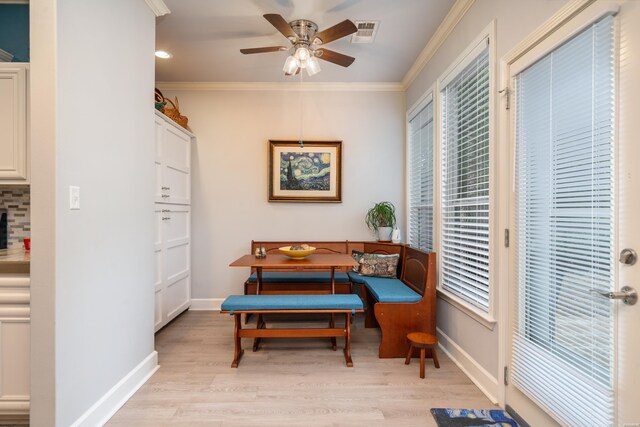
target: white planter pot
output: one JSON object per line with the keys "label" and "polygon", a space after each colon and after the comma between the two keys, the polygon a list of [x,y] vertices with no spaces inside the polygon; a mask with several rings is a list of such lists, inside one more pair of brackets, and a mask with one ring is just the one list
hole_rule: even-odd
{"label": "white planter pot", "polygon": [[392,227],[379,227],[378,230],[378,241],[391,241],[391,236],[393,229]]}

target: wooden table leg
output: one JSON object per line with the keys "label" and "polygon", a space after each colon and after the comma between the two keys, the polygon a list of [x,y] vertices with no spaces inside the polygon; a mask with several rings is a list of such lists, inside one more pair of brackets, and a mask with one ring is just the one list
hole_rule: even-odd
{"label": "wooden table leg", "polygon": [[[264,329],[266,325],[264,321],[263,320],[262,314],[258,314],[257,316],[257,320],[256,329]],[[257,352],[258,351],[261,340],[261,338],[254,338],[253,348],[253,352]]]}
{"label": "wooden table leg", "polygon": [[420,349],[420,378],[424,379],[425,377],[425,349],[426,348],[422,347]]}
{"label": "wooden table leg", "polygon": [[[260,295],[260,291],[262,283],[262,267],[256,267],[256,279],[257,277],[256,286],[256,295]],[[261,330],[264,326],[263,318],[261,314],[257,314],[257,321],[256,328]],[[254,338],[253,347],[253,352],[258,351],[260,343],[260,338]]]}
{"label": "wooden table leg", "polygon": [[350,337],[351,313],[347,313],[346,317],[345,326],[346,335],[345,336],[345,344],[344,353],[347,367],[353,367],[353,364],[351,356],[350,347]]}
{"label": "wooden table leg", "polygon": [[[335,328],[335,316],[333,313],[329,315],[331,316],[329,327],[331,328]],[[337,344],[336,337],[331,337],[332,349],[334,351],[336,351],[337,347]]]}
{"label": "wooden table leg", "polygon": [[[335,267],[331,267],[331,294],[335,294]],[[336,337],[331,337],[332,349],[335,352],[337,348],[337,344]],[[335,317],[333,313],[331,315],[330,325],[330,329],[335,327]]]}
{"label": "wooden table leg", "polygon": [[261,288],[262,284],[262,267],[257,267],[256,270],[257,281],[256,282],[256,295],[259,295],[260,293]]}
{"label": "wooden table leg", "polygon": [[234,358],[231,365],[232,368],[237,368],[240,360],[244,352],[241,346],[240,330],[242,326],[241,318],[241,314],[234,314],[235,323],[234,332],[234,341],[235,345],[234,350]]}

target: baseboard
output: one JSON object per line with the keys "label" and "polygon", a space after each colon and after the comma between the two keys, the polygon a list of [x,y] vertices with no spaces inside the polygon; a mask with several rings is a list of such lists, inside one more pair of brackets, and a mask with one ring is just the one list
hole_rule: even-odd
{"label": "baseboard", "polygon": [[79,418],[71,426],[76,427],[103,426],[126,402],[159,368],[157,351],[154,351],[123,378]]}
{"label": "baseboard", "polygon": [[493,404],[498,404],[498,380],[494,377],[485,369],[481,366],[466,352],[440,329],[437,329],[439,340],[439,347],[472,381],[487,397]]}
{"label": "baseboard", "polygon": [[189,310],[198,311],[210,311],[217,310],[217,311],[221,310],[221,305],[225,298],[211,298],[209,299],[191,299],[191,305]]}

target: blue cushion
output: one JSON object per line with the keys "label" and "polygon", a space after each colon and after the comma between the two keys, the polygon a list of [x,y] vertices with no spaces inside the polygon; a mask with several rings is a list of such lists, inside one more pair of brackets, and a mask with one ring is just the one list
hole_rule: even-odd
{"label": "blue cushion", "polygon": [[[278,272],[269,272],[262,272],[262,277],[263,283],[277,283],[275,282],[286,283],[305,282],[312,283],[330,283],[331,277],[331,273],[329,272]],[[349,282],[349,276],[344,272],[335,272],[335,283],[342,283]],[[251,283],[255,283],[257,280],[257,273],[254,272],[247,280]]]}
{"label": "blue cushion", "polygon": [[361,275],[355,272],[351,271],[350,270],[347,274],[352,283],[363,284],[365,283],[365,276],[361,276]]}
{"label": "blue cushion", "polygon": [[362,276],[366,286],[379,302],[416,302],[421,300],[422,296],[404,284],[401,280],[392,278],[385,278]]}
{"label": "blue cushion", "polygon": [[233,295],[226,298],[221,307],[223,311],[230,311],[232,315],[235,310],[285,310],[342,309],[355,311],[364,309],[362,301],[359,297],[353,294],[325,294],[323,295]]}

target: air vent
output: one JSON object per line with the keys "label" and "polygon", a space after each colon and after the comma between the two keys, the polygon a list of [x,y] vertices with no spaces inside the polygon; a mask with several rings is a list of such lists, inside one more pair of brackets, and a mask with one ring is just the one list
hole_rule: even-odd
{"label": "air vent", "polygon": [[373,42],[379,26],[379,21],[354,21],[357,28],[357,32],[353,34],[351,39],[351,43],[371,43]]}

